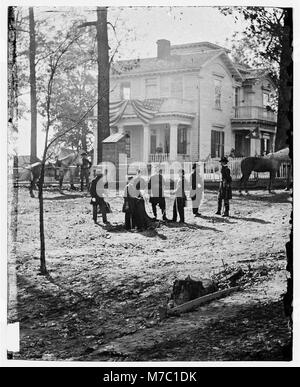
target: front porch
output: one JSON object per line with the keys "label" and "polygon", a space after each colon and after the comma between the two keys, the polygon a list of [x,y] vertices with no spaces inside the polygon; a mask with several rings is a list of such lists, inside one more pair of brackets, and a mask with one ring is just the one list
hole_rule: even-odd
{"label": "front porch", "polygon": [[144,125],[124,124],[112,129],[116,132],[125,133],[130,137],[129,162],[136,162],[141,161],[147,163],[151,162],[182,161],[190,161],[191,157],[191,125],[178,121],[177,122],[159,123]]}

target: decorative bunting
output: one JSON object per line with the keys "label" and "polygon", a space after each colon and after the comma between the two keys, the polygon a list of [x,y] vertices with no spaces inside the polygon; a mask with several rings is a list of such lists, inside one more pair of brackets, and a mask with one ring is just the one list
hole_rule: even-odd
{"label": "decorative bunting", "polygon": [[127,106],[129,101],[127,100],[122,100],[124,101],[112,102],[110,104],[110,113],[109,111],[110,117],[110,126],[112,126],[116,125],[121,118]]}
{"label": "decorative bunting", "polygon": [[159,110],[164,100],[162,99],[147,99],[145,100],[132,100],[131,102],[134,109],[137,115],[143,122],[148,123],[156,114]]}
{"label": "decorative bunting", "polygon": [[164,99],[158,99],[134,100],[126,100],[115,102],[110,102],[110,126],[116,125],[122,117],[129,103],[131,103],[134,110],[137,115],[144,123],[148,123],[156,114],[159,110],[164,100]]}

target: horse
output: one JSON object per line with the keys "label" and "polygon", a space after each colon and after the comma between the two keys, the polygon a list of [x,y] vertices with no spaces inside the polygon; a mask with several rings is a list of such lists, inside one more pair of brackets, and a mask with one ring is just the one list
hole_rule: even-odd
{"label": "horse", "polygon": [[42,165],[41,161],[39,161],[34,163],[23,167],[23,171],[22,171],[20,176],[20,180],[28,180],[30,181],[29,188],[29,192],[31,197],[33,198],[35,197],[33,191],[38,183],[39,182]]}
{"label": "horse", "polygon": [[247,193],[248,191],[246,185],[250,176],[252,171],[257,172],[270,172],[270,177],[268,189],[271,194],[271,189],[276,175],[279,170],[281,163],[285,161],[290,161],[289,156],[289,148],[285,148],[277,152],[271,153],[267,155],[262,157],[247,157],[241,161],[241,166],[242,176],[240,180],[239,189],[241,195],[242,185]]}
{"label": "horse", "polygon": [[64,177],[66,172],[69,171],[70,177],[70,187],[71,191],[76,189],[74,185],[74,179],[76,168],[81,165],[82,165],[82,157],[80,153],[80,152],[70,149],[65,148],[61,148],[59,153],[56,157],[56,161],[55,165],[59,168],[59,189],[60,193],[62,190],[62,186]]}
{"label": "horse", "polygon": [[[62,192],[62,185],[65,174],[69,169],[70,175],[70,187],[73,191],[76,189],[74,185],[74,179],[75,171],[77,166],[82,165],[82,161],[81,154],[77,151],[72,150],[64,148],[61,148],[56,158],[55,163],[49,163],[55,168],[59,167],[59,191]],[[30,195],[33,199],[35,197],[33,191],[39,183],[42,166],[42,162],[39,161],[24,167],[24,170],[22,174],[22,180],[30,180],[29,191]]]}

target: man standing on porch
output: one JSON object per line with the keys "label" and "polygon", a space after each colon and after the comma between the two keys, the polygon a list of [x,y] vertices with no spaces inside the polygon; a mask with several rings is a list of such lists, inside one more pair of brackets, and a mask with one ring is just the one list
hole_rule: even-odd
{"label": "man standing on porch", "polygon": [[199,166],[197,163],[193,163],[192,168],[192,172],[190,176],[190,197],[192,201],[192,211],[195,217],[200,216],[202,215],[199,212],[199,207],[203,198],[204,188],[203,180],[200,174],[199,170]]}

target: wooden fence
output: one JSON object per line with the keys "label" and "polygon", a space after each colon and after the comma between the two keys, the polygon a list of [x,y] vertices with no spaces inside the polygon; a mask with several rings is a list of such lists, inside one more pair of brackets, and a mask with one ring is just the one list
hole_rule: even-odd
{"label": "wooden fence", "polygon": [[[169,167],[167,163],[152,162],[146,165],[143,163],[137,163],[119,166],[124,168],[127,172],[127,175],[135,175],[138,169],[140,169],[142,176],[146,177],[151,175],[158,168],[156,167],[162,168],[164,175],[168,178],[174,179],[178,177],[178,172],[180,168],[184,168],[186,176],[189,176],[192,171],[192,162],[177,163],[177,168],[173,169]],[[220,181],[221,164],[219,163],[219,159],[210,159],[212,160],[198,162],[200,169],[200,174],[204,177],[204,181],[211,182]],[[236,181],[240,179],[242,175],[241,170],[241,160],[244,158],[234,158],[229,160],[229,165],[228,163],[233,181]],[[58,179],[58,169],[51,166],[46,166],[45,175],[45,183],[57,183]],[[276,178],[279,179],[287,179],[289,162],[282,162]],[[250,176],[249,180],[265,179],[269,179],[269,172],[259,173],[253,172]],[[24,170],[17,169],[15,176],[17,181],[28,181],[28,174],[23,175]],[[74,181],[75,183],[79,182],[79,171],[77,170],[74,177]],[[64,178],[64,182],[69,182],[69,173],[67,172]],[[90,178],[93,178],[92,173]]]}

